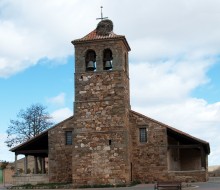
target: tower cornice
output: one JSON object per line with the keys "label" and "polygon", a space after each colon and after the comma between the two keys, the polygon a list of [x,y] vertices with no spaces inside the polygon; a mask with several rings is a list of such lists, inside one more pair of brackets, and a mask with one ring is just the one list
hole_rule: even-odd
{"label": "tower cornice", "polygon": [[127,49],[127,51],[130,51],[131,49],[125,37],[126,36],[120,35],[116,36],[118,37],[104,37],[89,39],[82,39],[84,38],[74,40],[70,42],[74,45],[83,44],[90,43],[99,42],[103,42],[102,41],[104,42],[109,41],[117,41],[122,40],[124,44]]}

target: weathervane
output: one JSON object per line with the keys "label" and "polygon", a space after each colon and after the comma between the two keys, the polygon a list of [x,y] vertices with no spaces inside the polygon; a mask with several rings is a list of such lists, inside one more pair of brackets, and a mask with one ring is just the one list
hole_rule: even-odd
{"label": "weathervane", "polygon": [[103,20],[109,18],[107,17],[103,17],[103,15],[102,10],[103,6],[99,7],[101,8],[101,17],[100,18],[96,18],[96,20],[100,20],[98,19]]}

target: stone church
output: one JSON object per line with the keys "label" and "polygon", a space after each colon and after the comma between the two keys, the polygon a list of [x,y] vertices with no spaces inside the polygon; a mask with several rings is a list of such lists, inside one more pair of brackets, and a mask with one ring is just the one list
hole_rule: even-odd
{"label": "stone church", "polygon": [[[75,92],[74,115],[59,123],[26,142],[11,149],[15,154],[15,168],[18,169],[16,163],[17,155],[25,155],[23,173],[15,173],[14,178],[14,184],[24,183],[53,182],[71,182],[74,186],[101,184],[128,184],[134,181],[146,182],[161,181],[206,181],[208,177],[207,173],[208,157],[210,150],[209,143],[199,139],[165,124],[141,114],[131,110],[130,101],[129,74],[129,55],[130,48],[125,36],[113,33],[113,24],[111,20],[103,19],[98,24],[95,30],[82,38],[71,41],[75,48]],[[33,172],[28,173],[28,159],[31,155],[34,159],[35,163]]]}

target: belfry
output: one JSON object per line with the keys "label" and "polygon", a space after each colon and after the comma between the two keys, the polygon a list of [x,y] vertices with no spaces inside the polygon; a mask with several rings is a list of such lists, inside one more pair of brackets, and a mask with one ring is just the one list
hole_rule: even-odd
{"label": "belfry", "polygon": [[78,184],[85,175],[85,181],[91,181],[91,183],[124,183],[130,181],[130,175],[128,171],[130,171],[129,138],[129,114],[130,106],[129,89],[128,54],[130,48],[124,36],[113,33],[113,24],[111,20],[106,19],[99,22],[96,29],[84,37],[73,41],[75,48],[75,93],[74,114],[75,118],[74,135],[74,140],[75,148],[73,152],[73,181]]}

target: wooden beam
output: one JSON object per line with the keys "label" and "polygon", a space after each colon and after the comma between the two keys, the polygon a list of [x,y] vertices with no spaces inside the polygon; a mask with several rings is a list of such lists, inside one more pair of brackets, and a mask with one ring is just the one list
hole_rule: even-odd
{"label": "wooden beam", "polygon": [[168,145],[168,148],[174,148],[178,149],[187,148],[199,148],[200,150],[201,146],[202,145],[196,144],[192,145]]}
{"label": "wooden beam", "polygon": [[48,150],[19,150],[21,151],[16,151],[16,154],[27,154],[25,155],[32,154],[48,154]]}

